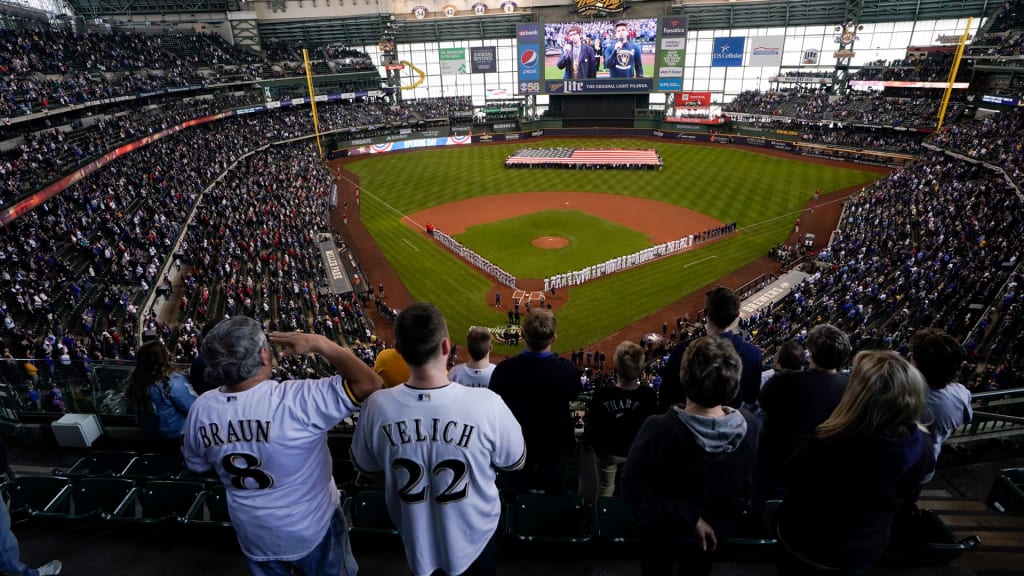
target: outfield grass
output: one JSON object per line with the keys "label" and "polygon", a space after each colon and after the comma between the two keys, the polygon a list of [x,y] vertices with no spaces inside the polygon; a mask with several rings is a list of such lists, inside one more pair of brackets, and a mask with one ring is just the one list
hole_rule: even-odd
{"label": "outfield grass", "polygon": [[[582,191],[648,198],[690,208],[724,222],[737,221],[740,232],[735,237],[571,289],[571,299],[559,312],[559,350],[576,349],[622,328],[766,254],[769,248],[785,239],[804,204],[819,188],[825,193],[878,179],[875,173],[783,159],[735,149],[622,139],[596,140],[561,140],[532,143],[530,147],[551,146],[657,148],[666,164],[661,171],[506,170],[501,162],[522,145],[463,146],[369,157],[346,165],[360,177],[362,219],[415,299],[434,302],[442,309],[457,340],[472,325],[499,325],[505,321],[505,313],[487,304],[486,292],[493,283],[422,234],[401,223],[400,216],[469,197],[536,191]],[[515,264],[493,258],[494,263],[506,268]],[[631,252],[607,241],[620,254]],[[594,263],[588,259],[564,270]]]}
{"label": "outfield grass", "polygon": [[[610,221],[577,211],[567,210],[549,210],[501,221],[474,226],[455,236],[457,240],[493,263],[501,263],[501,268],[519,278],[541,278],[566,271],[580,268],[583,263],[594,264],[625,254],[638,251],[651,245],[648,235]],[[542,249],[532,245],[532,240],[544,236],[558,236],[570,241],[568,246],[558,249]]]}

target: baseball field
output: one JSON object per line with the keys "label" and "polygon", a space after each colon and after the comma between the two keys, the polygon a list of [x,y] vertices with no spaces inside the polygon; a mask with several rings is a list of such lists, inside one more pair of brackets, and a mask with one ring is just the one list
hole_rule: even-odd
{"label": "baseball field", "polygon": [[[473,145],[365,157],[344,164],[361,189],[358,216],[414,300],[432,301],[443,310],[456,341],[472,325],[503,325],[513,292],[457,257],[424,233],[427,223],[439,228],[516,277],[519,287],[539,291],[545,277],[574,270],[735,220],[738,230],[730,236],[630,269],[560,291],[547,302],[554,303],[559,321],[558,350],[577,349],[610,334],[765,255],[770,247],[785,240],[816,188],[824,194],[874,181],[878,173],[739,149],[627,139],[561,139],[530,142],[529,147],[656,148],[665,162],[660,171],[504,169],[503,159],[525,145]],[[503,294],[502,308],[495,308],[492,296],[497,286]]]}

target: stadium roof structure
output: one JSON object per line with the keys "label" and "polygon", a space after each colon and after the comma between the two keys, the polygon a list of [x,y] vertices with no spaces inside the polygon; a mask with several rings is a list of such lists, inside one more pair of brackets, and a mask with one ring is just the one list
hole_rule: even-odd
{"label": "stadium roof structure", "polygon": [[[835,25],[844,21],[851,3],[860,3],[861,23],[949,19],[993,14],[1002,4],[1001,0],[740,0],[675,0],[671,6],[671,14],[688,16],[688,27],[692,30],[820,25]],[[327,19],[305,18],[259,21],[260,37],[267,41],[293,42],[308,46],[342,42],[355,46],[378,43],[390,14],[382,13],[377,15]],[[515,24],[534,20],[535,15],[529,12],[423,20],[395,19],[396,40],[400,43],[427,42],[515,37]],[[221,13],[240,10],[240,0],[67,0],[77,16],[89,18],[141,15]]]}
{"label": "stadium roof structure", "polygon": [[861,12],[858,24],[886,22],[951,19],[982,15],[990,16],[1004,4],[997,0],[800,0],[762,1],[676,0],[672,7],[672,14],[688,16],[688,29],[694,30],[793,26],[834,25],[844,22],[850,4],[859,3]]}

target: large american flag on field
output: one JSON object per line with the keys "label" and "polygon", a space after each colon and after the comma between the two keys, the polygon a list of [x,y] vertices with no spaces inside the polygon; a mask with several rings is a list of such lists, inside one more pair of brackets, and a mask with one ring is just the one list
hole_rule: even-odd
{"label": "large american flag on field", "polygon": [[542,164],[597,165],[637,165],[658,166],[662,165],[662,160],[655,149],[587,149],[565,148],[528,148],[518,150],[506,160],[506,165],[519,164],[527,164],[531,165]]}

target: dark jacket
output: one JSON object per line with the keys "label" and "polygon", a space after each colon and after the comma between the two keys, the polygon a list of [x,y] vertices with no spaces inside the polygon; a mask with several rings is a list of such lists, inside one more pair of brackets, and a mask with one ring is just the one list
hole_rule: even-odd
{"label": "dark jacket", "polygon": [[623,494],[633,505],[639,530],[643,534],[675,534],[682,539],[692,537],[699,517],[713,527],[719,538],[734,532],[736,521],[741,512],[749,508],[758,432],[757,420],[745,410],[734,411],[726,418],[703,418],[703,425],[696,430],[686,423],[681,408],[673,408],[668,413],[651,417],[644,424],[633,443],[623,471]]}
{"label": "dark jacket", "polygon": [[861,571],[877,561],[889,540],[894,515],[906,501],[914,501],[919,493],[921,480],[934,468],[934,458],[927,433],[917,430],[906,436],[861,435],[843,438],[811,439],[791,462],[786,471],[786,497],[779,513],[779,530],[788,545],[801,554],[821,564],[850,571]]}
{"label": "dark jacket", "polygon": [[582,389],[578,371],[571,363],[552,354],[541,354],[525,351],[519,355],[505,360],[495,366],[489,388],[501,397],[521,425],[526,444],[528,464],[564,463],[574,442],[574,429],[568,403],[576,400]]}
{"label": "dark jacket", "polygon": [[[731,332],[720,334],[721,338],[730,340],[740,357],[742,362],[740,389],[735,399],[727,405],[739,408],[741,401],[751,405],[757,402],[760,389],[762,366],[762,354],[759,348],[743,339],[742,335]],[[666,412],[671,405],[685,403],[685,395],[679,375],[682,357],[690,341],[688,340],[676,346],[672,351],[663,371],[659,395],[658,412]]]}
{"label": "dark jacket", "polygon": [[783,498],[783,471],[785,466],[806,442],[814,436],[815,428],[826,420],[838,405],[844,393],[848,379],[847,375],[812,370],[799,372],[777,372],[763,387],[759,396],[759,403],[764,413],[758,450],[757,477],[759,494],[766,499]]}

